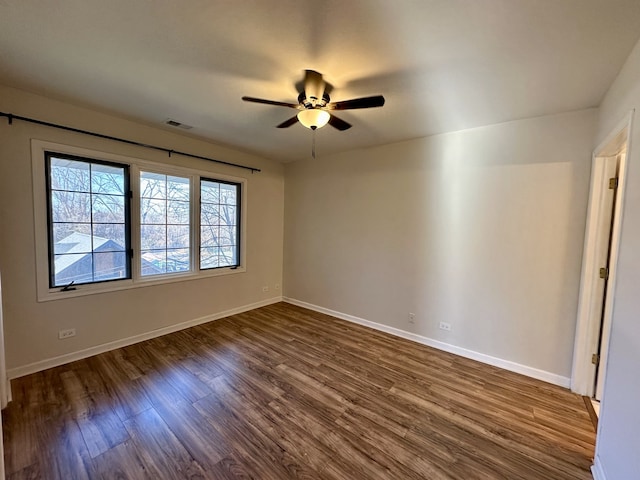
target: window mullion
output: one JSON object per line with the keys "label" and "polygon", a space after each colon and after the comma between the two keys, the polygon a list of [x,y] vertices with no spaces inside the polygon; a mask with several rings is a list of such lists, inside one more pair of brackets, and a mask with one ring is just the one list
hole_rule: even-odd
{"label": "window mullion", "polygon": [[94,239],[94,234],[93,202],[92,177],[92,173],[93,165],[89,163],[89,201],[90,223],[90,243],[91,253],[92,275],[92,281],[95,282],[96,275],[95,272],[95,264]]}
{"label": "window mullion", "polygon": [[190,234],[191,262],[190,270],[194,273],[199,273],[199,267],[200,257],[199,248],[199,234],[200,228],[199,215],[200,191],[199,187],[200,177],[191,175],[190,180]]}
{"label": "window mullion", "polygon": [[139,281],[141,277],[141,263],[140,259],[141,255],[141,210],[140,171],[139,167],[133,165],[131,169],[130,184],[130,191],[132,192],[130,205],[131,215],[131,230],[130,234],[131,248],[133,253],[131,261],[132,265],[133,278],[134,282]]}

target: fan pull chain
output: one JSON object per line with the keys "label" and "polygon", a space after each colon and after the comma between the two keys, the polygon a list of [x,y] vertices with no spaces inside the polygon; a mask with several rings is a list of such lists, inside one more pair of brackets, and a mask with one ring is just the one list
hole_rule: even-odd
{"label": "fan pull chain", "polygon": [[312,158],[315,159],[316,159],[316,129],[312,130]]}

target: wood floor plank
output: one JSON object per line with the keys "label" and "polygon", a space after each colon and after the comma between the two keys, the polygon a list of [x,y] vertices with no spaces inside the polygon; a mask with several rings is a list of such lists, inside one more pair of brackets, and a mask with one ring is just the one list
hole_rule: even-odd
{"label": "wood floor plank", "polygon": [[281,387],[283,384],[272,369],[267,365],[262,364],[258,361],[249,357],[245,357],[240,353],[228,349],[226,345],[220,345],[216,340],[212,339],[210,344],[214,347],[202,354],[206,356],[223,368],[227,379],[233,377],[236,382],[243,383],[249,385],[256,395],[262,398],[265,404],[281,395],[284,391]]}
{"label": "wood floor plank", "polygon": [[302,461],[298,461],[269,437],[267,432],[262,431],[250,422],[244,414],[243,409],[237,410],[237,403],[228,398],[229,389],[224,387],[224,380],[220,379],[221,387],[216,389],[216,393],[198,401],[194,405],[203,416],[221,433],[228,437],[235,452],[233,456],[244,461],[248,468],[256,478],[276,480],[286,478],[320,479],[319,475],[310,468],[306,467]]}
{"label": "wood floor plank", "polygon": [[362,441],[383,452],[393,452],[393,460],[413,472],[416,478],[423,478],[447,480],[451,479],[452,467],[455,461],[455,457],[447,452],[432,450],[428,460],[422,457],[421,452],[414,448],[405,437],[398,437],[390,431],[386,431],[379,428],[365,417],[351,412],[345,412],[336,422],[342,429],[351,433]]}
{"label": "wood floor plank", "polygon": [[279,446],[281,450],[296,458],[316,472],[320,472],[328,462],[331,454],[314,442],[310,441],[309,435],[275,413],[270,406],[245,395],[245,391],[233,382],[224,382],[217,390],[217,394],[221,396],[230,409],[238,413],[251,425],[259,431],[264,433],[269,439]]}
{"label": "wood floor plank", "polygon": [[348,479],[513,480],[588,480],[596,436],[582,398],[562,388],[281,302],[17,379],[12,382],[13,400],[2,413],[7,479],[205,479],[228,480]]}
{"label": "wood floor plank", "polygon": [[231,456],[223,458],[217,465],[217,468],[211,477],[217,480],[251,480],[253,478],[244,465]]}
{"label": "wood floor plank", "polygon": [[352,443],[336,432],[337,428],[333,420],[328,419],[324,416],[305,408],[300,404],[297,399],[286,394],[270,403],[270,407],[281,416],[286,418],[298,428],[304,431],[322,446],[324,450],[331,453],[331,459],[322,470],[322,475],[329,478],[357,478],[378,479],[393,478],[391,470],[368,453],[354,447]]}
{"label": "wood floor plank", "polygon": [[139,358],[135,356],[134,352],[138,347],[134,345],[107,352],[109,360],[113,362],[117,366],[119,371],[124,372],[129,380],[134,380],[144,375],[143,365]]}
{"label": "wood floor plank", "polygon": [[206,478],[206,474],[202,468],[187,451],[155,410],[151,408],[124,422],[129,433],[140,454],[140,458],[149,471],[157,472],[155,478],[161,478],[171,480],[194,479],[201,479]]}
{"label": "wood floor plank", "polygon": [[37,463],[26,467],[7,476],[5,480],[41,480],[44,478],[40,470],[40,465]]}
{"label": "wood floor plank", "polygon": [[204,397],[211,393],[211,389],[187,369],[183,367],[182,362],[173,360],[165,354],[168,352],[167,343],[160,344],[157,348],[147,345],[141,347],[153,360],[156,366],[156,371],[162,375],[172,386],[176,390],[188,401],[192,402]]}
{"label": "wood floor plank", "polygon": [[518,443],[507,437],[501,429],[492,424],[480,422],[474,417],[469,417],[466,411],[462,412],[444,407],[425,398],[406,392],[393,388],[395,393],[415,403],[431,414],[431,424],[440,420],[438,432],[453,430],[454,426],[459,428],[456,433],[457,437],[467,436],[468,440],[468,450],[475,448],[473,438],[484,439],[482,443],[484,456],[490,459],[491,463],[502,465],[504,470],[508,472],[512,478],[551,478],[559,473],[564,478],[580,478],[580,475],[574,477],[570,472],[572,468],[563,462],[554,462],[554,467],[549,466],[548,460],[544,461],[539,458],[539,452],[525,444]]}
{"label": "wood floor plank", "polygon": [[38,457],[41,471],[44,479],[61,480],[72,479],[83,480],[96,478],[94,466],[82,432],[76,420],[69,415],[65,415],[46,422],[41,428],[39,435],[39,453]]}
{"label": "wood floor plank", "polygon": [[[110,352],[98,356],[87,359],[89,365],[101,378],[104,385],[105,393],[110,399],[112,408],[121,420],[125,420],[142,412],[151,407],[150,403],[144,392],[136,382],[131,381],[131,370],[127,365],[122,363],[122,357]],[[140,377],[135,375],[134,379]]]}
{"label": "wood floor plank", "polygon": [[224,436],[219,434],[191,404],[185,403],[169,405],[164,404],[156,406],[155,409],[171,430],[176,437],[193,458],[206,470],[212,467],[224,458],[230,455],[232,451],[229,444]]}
{"label": "wood floor plank", "polygon": [[162,472],[158,471],[154,466],[148,466],[141,456],[132,440],[128,440],[98,456],[94,460],[96,471],[100,479],[105,480],[150,480],[156,478],[162,478]]}
{"label": "wood floor plank", "polygon": [[94,457],[127,440],[129,436],[116,413],[111,409],[110,400],[102,390],[96,377],[96,373],[91,370],[87,364],[80,364],[75,370],[62,373],[61,376],[66,392],[71,404],[74,417],[77,422],[91,457]]}
{"label": "wood floor plank", "polygon": [[11,408],[2,412],[3,441],[4,445],[4,458],[6,473],[18,472],[31,467],[37,462],[39,451],[39,428],[40,422],[36,422],[28,409],[24,407],[17,399],[10,403]]}
{"label": "wood floor plank", "polygon": [[155,371],[151,371],[142,377],[133,381],[134,383],[138,384],[153,406],[164,405],[175,405],[183,403],[189,403],[187,399],[177,390],[173,386],[161,373]]}

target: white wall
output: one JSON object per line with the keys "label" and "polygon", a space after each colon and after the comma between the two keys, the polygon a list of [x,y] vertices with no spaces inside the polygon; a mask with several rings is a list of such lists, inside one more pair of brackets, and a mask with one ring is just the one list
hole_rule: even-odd
{"label": "white wall", "polygon": [[640,281],[640,123],[638,116],[640,109],[640,41],[635,47],[622,70],[602,102],[599,117],[597,143],[603,141],[610,132],[632,109],[636,109],[631,141],[625,196],[625,208],[622,219],[622,231],[618,265],[608,361],[596,450],[596,464],[607,480],[625,480],[640,479],[640,377],[638,371],[640,364],[640,297],[637,292]]}
{"label": "white wall", "polygon": [[[191,320],[262,301],[274,295],[274,285],[282,282],[282,268],[284,177],[281,164],[184,136],[10,88],[0,87],[0,111],[62,124],[261,168],[263,172],[252,174],[248,171],[174,155],[170,160],[164,153],[16,121],[10,127],[3,118],[0,130],[0,269],[3,277],[4,320],[8,369],[12,370],[29,364]],[[30,142],[32,138],[165,163],[247,178],[247,271],[242,273],[40,303],[36,302],[33,201]],[[78,336],[62,341],[58,340],[58,330],[74,327]],[[261,292],[263,284],[271,287],[268,293]]]}
{"label": "white wall", "polygon": [[[319,144],[319,157],[286,165],[285,212],[285,296],[540,370],[567,382],[570,375],[596,110],[587,110],[560,115],[522,120],[324,157]],[[451,333],[438,329],[439,321],[452,323]],[[408,323],[408,311],[416,314],[415,326]]]}

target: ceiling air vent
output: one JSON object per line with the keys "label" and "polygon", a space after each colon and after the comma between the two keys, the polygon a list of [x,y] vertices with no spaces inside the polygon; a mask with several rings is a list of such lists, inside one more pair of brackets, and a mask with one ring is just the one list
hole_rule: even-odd
{"label": "ceiling air vent", "polygon": [[164,123],[170,126],[187,130],[192,129],[193,127],[189,125],[187,125],[172,119],[166,119]]}

